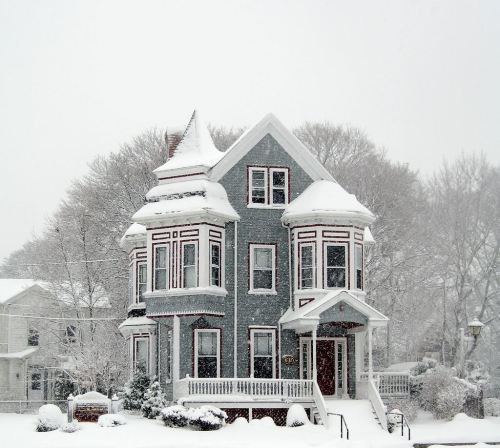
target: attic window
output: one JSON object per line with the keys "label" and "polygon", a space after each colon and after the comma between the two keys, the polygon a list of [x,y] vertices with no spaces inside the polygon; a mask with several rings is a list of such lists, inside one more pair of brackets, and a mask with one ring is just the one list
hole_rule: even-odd
{"label": "attic window", "polygon": [[248,167],[248,202],[249,206],[260,207],[282,207],[289,203],[289,172],[288,168],[272,167]]}

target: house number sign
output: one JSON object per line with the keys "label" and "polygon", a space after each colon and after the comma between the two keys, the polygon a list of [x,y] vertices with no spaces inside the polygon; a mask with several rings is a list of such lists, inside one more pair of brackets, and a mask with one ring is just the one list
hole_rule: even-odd
{"label": "house number sign", "polygon": [[295,357],[292,355],[283,355],[283,357],[282,358],[285,365],[292,365],[296,363],[297,361],[296,357]]}

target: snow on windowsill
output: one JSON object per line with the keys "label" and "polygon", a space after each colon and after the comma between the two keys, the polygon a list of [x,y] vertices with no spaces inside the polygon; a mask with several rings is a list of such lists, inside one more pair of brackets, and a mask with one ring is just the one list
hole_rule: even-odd
{"label": "snow on windowsill", "polygon": [[257,204],[249,203],[251,204],[247,204],[247,208],[262,209],[275,209],[282,210],[286,208],[287,204],[281,204],[277,205],[271,204]]}
{"label": "snow on windowsill", "polygon": [[275,290],[248,290],[248,294],[253,295],[277,295],[277,291]]}
{"label": "snow on windowsill", "polygon": [[171,296],[194,295],[202,295],[204,294],[220,296],[224,297],[228,294],[226,289],[224,288],[212,286],[201,286],[203,287],[185,288],[179,288],[160,290],[151,291],[144,293],[145,298],[160,297]]}

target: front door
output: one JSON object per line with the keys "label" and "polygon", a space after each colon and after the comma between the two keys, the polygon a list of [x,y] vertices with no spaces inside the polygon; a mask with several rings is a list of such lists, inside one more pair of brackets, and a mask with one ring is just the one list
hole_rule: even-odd
{"label": "front door", "polygon": [[317,343],[317,381],[323,395],[332,396],[330,395],[335,395],[335,342],[332,340],[319,340]]}
{"label": "front door", "polygon": [[[329,396],[335,395],[339,397],[347,397],[347,364],[346,339],[341,337],[327,338],[317,338],[317,382],[323,394]],[[300,340],[300,379],[312,379],[312,342],[310,337],[302,337]]]}

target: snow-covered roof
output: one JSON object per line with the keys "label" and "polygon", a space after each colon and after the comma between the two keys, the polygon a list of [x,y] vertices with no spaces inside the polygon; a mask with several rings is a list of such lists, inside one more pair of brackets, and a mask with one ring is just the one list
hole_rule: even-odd
{"label": "snow-covered roof", "polygon": [[132,223],[129,227],[124,234],[120,241],[120,246],[123,248],[130,244],[144,243],[145,246],[147,232],[146,227],[138,223]]}
{"label": "snow-covered roof", "polygon": [[174,170],[197,167],[205,171],[212,167],[221,159],[224,154],[217,149],[214,144],[209,131],[206,125],[202,119],[199,112],[195,110],[184,133],[181,141],[177,146],[174,154],[165,164],[154,170],[155,174],[160,177],[166,172]]}
{"label": "snow-covered roof", "polygon": [[40,286],[38,282],[32,279],[9,279],[0,279],[0,304],[5,303],[16,296],[30,288],[36,285]]}
{"label": "snow-covered roof", "polygon": [[149,325],[156,325],[156,321],[153,320],[145,316],[139,316],[135,317],[130,317],[128,318],[119,325],[119,329],[126,327],[137,327]]}
{"label": "snow-covered roof", "polygon": [[18,352],[0,353],[0,359],[24,359],[30,356],[35,353],[38,349],[38,347],[31,347],[24,350]]}
{"label": "snow-covered roof", "polygon": [[356,199],[355,195],[347,193],[338,183],[327,180],[319,180],[314,182],[286,207],[281,219],[286,223],[306,218],[327,217],[336,218],[368,224],[374,221],[375,217],[371,212]]}
{"label": "snow-covered roof", "polygon": [[149,202],[133,215],[133,221],[145,224],[155,221],[183,216],[214,215],[229,220],[239,220],[239,216],[229,202],[226,191],[223,186],[218,183],[203,179],[199,179],[176,183],[162,184],[155,187],[149,191],[146,197]]}
{"label": "snow-covered roof", "polygon": [[384,315],[366,303],[359,299],[353,294],[346,290],[341,290],[333,290],[321,298],[313,301],[300,308],[296,309],[289,308],[281,318],[280,321],[284,326],[284,328],[299,328],[317,324],[319,321],[321,313],[332,307],[338,303],[343,302],[350,306],[365,316],[373,326],[386,326],[389,319]]}

